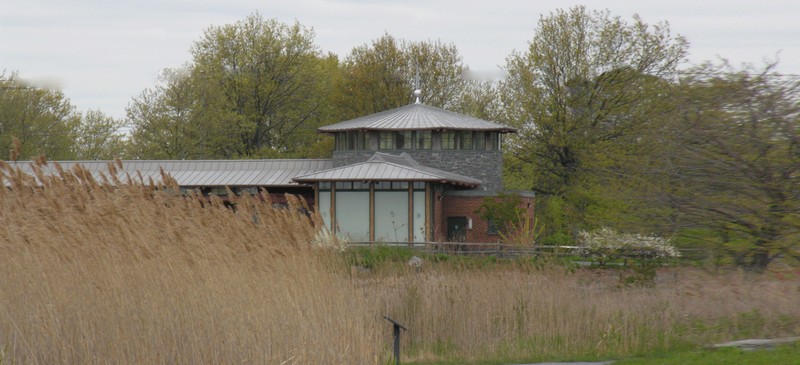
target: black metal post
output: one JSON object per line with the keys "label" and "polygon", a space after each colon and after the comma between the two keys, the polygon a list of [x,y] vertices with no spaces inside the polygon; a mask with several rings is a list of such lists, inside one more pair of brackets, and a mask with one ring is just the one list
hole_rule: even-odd
{"label": "black metal post", "polygon": [[393,340],[394,346],[393,351],[396,365],[400,365],[400,329],[407,330],[404,326],[392,319],[387,316],[383,317],[393,324]]}

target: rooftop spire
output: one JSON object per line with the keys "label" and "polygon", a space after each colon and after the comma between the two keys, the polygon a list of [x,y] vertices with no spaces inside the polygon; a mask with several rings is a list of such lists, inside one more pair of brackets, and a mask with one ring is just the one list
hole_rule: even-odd
{"label": "rooftop spire", "polygon": [[416,70],[415,78],[413,95],[415,96],[415,104],[421,104],[420,99],[421,93],[422,93],[419,87],[419,72],[418,67],[415,63],[415,72]]}

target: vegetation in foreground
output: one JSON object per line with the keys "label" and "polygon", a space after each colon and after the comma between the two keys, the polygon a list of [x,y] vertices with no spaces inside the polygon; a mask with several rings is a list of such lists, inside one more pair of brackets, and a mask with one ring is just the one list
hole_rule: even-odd
{"label": "vegetation in foreground", "polygon": [[782,346],[772,349],[755,350],[751,351],[734,348],[726,348],[714,350],[698,350],[684,351],[653,355],[622,360],[614,363],[618,365],[724,365],[732,364],[743,365],[761,365],[774,364],[793,365],[800,364],[800,346],[796,345]]}
{"label": "vegetation in foreground", "polygon": [[340,250],[309,244],[317,239],[318,216],[301,214],[298,201],[290,209],[273,209],[270,204],[246,197],[237,199],[235,213],[220,201],[170,195],[170,190],[129,182],[124,178],[114,186],[94,181],[78,168],[53,178],[39,176],[41,184],[4,164],[1,179],[13,189],[0,189],[0,348],[4,363],[236,363],[330,364],[383,363],[391,360],[391,330],[383,315],[393,317],[410,329],[403,334],[403,362],[477,362],[492,359],[510,362],[584,358],[613,358],[690,348],[740,338],[789,336],[800,334],[800,279],[796,272],[762,275],[734,272],[712,275],[700,270],[684,269],[658,273],[655,287],[624,287],[612,271],[569,270],[557,265],[489,263],[462,265],[449,260],[428,260],[418,271],[399,260],[378,260],[371,270],[354,269]]}

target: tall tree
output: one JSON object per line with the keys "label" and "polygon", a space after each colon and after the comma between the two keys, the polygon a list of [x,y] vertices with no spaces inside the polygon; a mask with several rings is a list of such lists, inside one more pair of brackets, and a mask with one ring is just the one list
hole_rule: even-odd
{"label": "tall tree", "polygon": [[332,77],[336,73],[337,61],[335,56],[321,54],[313,42],[314,32],[298,23],[289,25],[254,14],[234,24],[208,28],[192,48],[193,61],[179,73],[171,74],[164,84],[141,95],[129,110],[129,116],[133,122],[135,141],[148,156],[165,152],[171,158],[225,158],[289,156],[314,154],[318,151],[307,146],[324,140],[312,132],[320,125],[327,122],[331,112],[329,105]]}
{"label": "tall tree", "polygon": [[190,74],[189,65],[181,69],[164,69],[159,77],[159,84],[135,97],[127,109],[128,121],[132,126],[130,153],[134,158],[155,159],[195,159],[215,157],[206,139],[211,139],[213,123],[203,123],[198,117],[200,113],[197,109],[196,91]]}
{"label": "tall tree", "polygon": [[340,119],[349,119],[406,105],[414,101],[413,90],[418,85],[422,90],[422,103],[447,109],[458,109],[464,105],[461,101],[471,84],[462,77],[467,68],[462,62],[461,56],[454,44],[446,44],[439,41],[413,42],[395,39],[388,33],[368,45],[356,46],[341,64],[342,75],[337,88],[337,101]]}
{"label": "tall tree", "polygon": [[74,149],[76,130],[79,124],[80,116],[62,92],[38,88],[21,81],[16,73],[7,74],[3,73],[0,76],[0,151],[10,151],[13,137],[19,139],[21,144],[20,158],[26,159],[43,155],[50,159],[75,159]]}
{"label": "tall tree", "polygon": [[619,154],[633,154],[638,134],[650,128],[650,123],[668,107],[661,102],[671,89],[670,82],[675,79],[677,66],[684,59],[688,44],[681,36],[671,36],[666,22],[649,26],[636,15],[630,24],[606,11],[588,11],[583,5],[566,10],[559,10],[540,18],[534,37],[525,53],[513,53],[507,60],[508,78],[499,85],[506,113],[504,121],[521,129],[517,137],[511,137],[507,145],[511,153],[509,166],[516,172],[530,175],[513,177],[518,182],[527,181],[530,188],[553,200],[558,209],[571,212],[571,221],[582,222],[589,207],[598,198],[591,184],[598,184],[598,174],[613,170],[613,164]]}
{"label": "tall tree", "polygon": [[681,226],[712,230],[718,234],[720,247],[735,258],[737,264],[761,271],[775,258],[780,256],[800,258],[797,242],[800,237],[800,116],[800,80],[787,78],[775,73],[771,64],[761,71],[752,67],[736,70],[726,66],[704,65],[688,72],[682,81],[683,87],[678,112],[672,126],[661,135],[669,145],[657,159],[657,180],[665,181],[663,199],[679,216]]}
{"label": "tall tree", "polygon": [[217,122],[224,124],[225,136],[233,142],[220,147],[219,153],[226,157],[243,156],[269,156],[293,150],[302,142],[294,140],[293,136],[301,129],[315,129],[327,117],[324,105],[331,87],[326,81],[330,70],[335,68],[335,63],[322,56],[314,42],[314,31],[297,23],[288,25],[254,14],[235,24],[209,28],[192,49],[194,63],[193,76],[202,86],[201,103],[197,106],[202,110],[212,109],[214,113],[202,113],[215,118],[205,124]]}
{"label": "tall tree", "polygon": [[123,130],[124,122],[107,115],[98,110],[90,110],[82,115],[80,123],[77,129],[75,145],[75,153],[77,159],[85,160],[122,158],[126,157],[126,151],[127,143]]}

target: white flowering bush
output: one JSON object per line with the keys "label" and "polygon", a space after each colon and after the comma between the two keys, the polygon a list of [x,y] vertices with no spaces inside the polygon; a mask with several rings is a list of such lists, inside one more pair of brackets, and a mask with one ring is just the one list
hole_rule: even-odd
{"label": "white flowering bush", "polygon": [[585,231],[580,231],[578,239],[579,246],[578,253],[584,256],[590,256],[605,261],[610,258],[624,256],[630,256],[642,258],[671,258],[680,257],[680,252],[670,243],[669,239],[657,236],[625,233],[619,233],[609,228],[605,227],[591,232]]}
{"label": "white flowering bush", "polygon": [[338,235],[332,233],[327,229],[323,228],[318,231],[314,238],[312,244],[316,247],[327,248],[331,248],[336,249],[340,251],[344,251],[347,247],[349,240],[347,237],[342,237]]}

